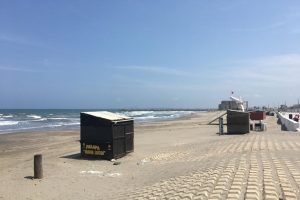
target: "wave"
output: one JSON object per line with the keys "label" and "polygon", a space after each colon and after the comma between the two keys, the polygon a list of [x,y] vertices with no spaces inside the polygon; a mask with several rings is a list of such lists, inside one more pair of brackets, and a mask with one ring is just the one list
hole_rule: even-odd
{"label": "wave", "polygon": [[177,118],[183,116],[189,115],[195,112],[191,111],[127,111],[122,113],[120,113],[131,117],[132,117],[136,120],[141,120],[145,121],[149,120],[153,120],[158,119],[156,120],[163,119],[168,119]]}
{"label": "wave", "polygon": [[[27,112],[22,111],[20,112],[5,113],[1,112],[0,117],[0,133],[11,132],[17,132],[25,130],[48,130],[62,129],[66,128],[68,129],[73,127],[76,128],[80,128],[80,112],[66,112],[66,111],[54,113],[52,112],[42,112],[36,113],[35,111],[31,111]],[[131,117],[138,122],[148,122],[170,119],[174,119],[179,117],[186,116],[195,112],[191,111],[167,111],[159,110],[161,111],[145,110],[131,110],[133,111],[128,110],[126,111],[114,111],[117,113]]]}
{"label": "wave", "polygon": [[13,118],[15,116],[11,115],[2,115],[3,118]]}
{"label": "wave", "polygon": [[39,118],[41,119],[31,120],[29,121],[36,121],[34,122],[41,121],[47,121],[47,118]]}
{"label": "wave", "polygon": [[48,118],[46,119],[53,120],[69,120],[70,118],[56,117],[52,117],[54,118]]}
{"label": "wave", "polygon": [[157,120],[161,118],[153,116],[149,116],[147,117],[143,117],[135,118],[135,120],[140,121],[148,121],[149,119],[149,121],[153,120]]}
{"label": "wave", "polygon": [[38,115],[27,115],[27,117],[37,119],[41,119],[42,117]]}
{"label": "wave", "polygon": [[61,125],[68,125],[66,126],[75,125],[79,125],[81,123],[79,122],[73,122],[69,123],[65,123]]}
{"label": "wave", "polygon": [[20,122],[14,121],[0,121],[0,126],[5,126],[16,125]]}
{"label": "wave", "polygon": [[73,123],[57,124],[53,124],[49,125],[51,124],[40,126],[34,126],[24,127],[12,128],[8,129],[0,130],[0,135],[2,131],[2,133],[16,132],[26,130],[42,130],[46,128],[56,128],[66,126],[78,125],[81,123],[77,122],[79,123]]}
{"label": "wave", "polygon": [[127,112],[119,113],[130,117],[135,117],[145,115],[152,114],[156,111],[125,111]]}
{"label": "wave", "polygon": [[26,127],[14,128],[2,130],[0,130],[0,132],[4,132],[5,133],[9,132],[13,132],[25,130],[31,130],[38,129],[49,128],[60,127],[63,125],[49,125],[49,126],[33,127]]}

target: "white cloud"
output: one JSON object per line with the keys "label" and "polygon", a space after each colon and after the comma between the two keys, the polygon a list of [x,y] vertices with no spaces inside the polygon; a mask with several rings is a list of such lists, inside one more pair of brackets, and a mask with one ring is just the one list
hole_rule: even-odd
{"label": "white cloud", "polygon": [[190,73],[187,72],[182,70],[170,68],[161,67],[151,66],[119,66],[114,68],[124,70],[138,71],[140,72],[151,73],[164,75],[181,76],[194,76],[194,74]]}
{"label": "white cloud", "polygon": [[18,68],[14,67],[0,66],[0,71],[8,71],[23,72],[39,72],[36,70],[25,68]]}
{"label": "white cloud", "polygon": [[236,32],[260,32],[272,30],[283,27],[289,23],[286,21],[277,21],[279,22],[274,22],[274,23],[259,27],[240,28],[235,28],[231,29],[231,31]]}
{"label": "white cloud", "polygon": [[271,56],[267,57],[259,58],[253,60],[253,64],[255,64],[259,66],[270,67],[276,67],[280,66],[291,67],[295,67],[300,65],[300,54],[286,54],[284,55]]}
{"label": "white cloud", "polygon": [[282,30],[288,33],[297,34],[298,34],[300,29],[299,24],[298,22],[300,17],[299,10],[300,9],[295,9],[297,10],[294,10],[282,15],[280,18],[276,19],[272,22],[270,22],[267,24],[261,26],[251,27],[250,26],[242,28],[232,28],[231,31],[236,32],[262,32],[269,31]]}
{"label": "white cloud", "polygon": [[20,36],[9,34],[0,33],[0,42],[2,41],[16,44],[32,46],[42,47],[44,46],[40,43],[36,41],[31,40]]}
{"label": "white cloud", "polygon": [[[244,6],[249,2],[246,0],[238,0],[236,1],[222,1],[218,2],[218,6],[220,3],[221,5],[218,9],[221,11],[231,11],[235,9],[239,9],[239,7]],[[221,4],[222,3],[224,4]]]}
{"label": "white cloud", "polygon": [[279,84],[290,82],[292,78],[297,78],[295,81],[298,81],[298,78],[300,72],[300,54],[285,54],[287,55],[269,56],[271,57],[257,58],[244,60],[240,60],[233,63],[234,67],[226,74],[229,76],[242,79],[252,79],[255,81],[270,81],[274,82],[277,81],[281,83]]}
{"label": "white cloud", "polygon": [[[235,91],[238,96],[242,96],[253,105],[277,105],[286,100],[290,104],[300,96],[299,90],[300,80],[300,54],[283,54],[281,55],[267,56],[233,61],[224,65],[230,66],[226,68],[213,67],[203,70],[203,67],[193,68],[193,72],[189,67],[189,71],[169,68],[142,66],[132,66],[114,67],[119,70],[125,70],[136,71],[141,73],[162,74],[169,77],[165,79],[160,79],[153,81],[151,78],[147,79],[141,79],[140,77],[123,74],[122,77],[115,78],[123,81],[122,87],[131,87],[146,88],[150,91],[157,91],[185,95],[193,95],[197,98],[202,99],[204,95],[213,102],[218,102],[229,97],[230,91]],[[169,80],[170,75],[176,79]],[[126,79],[122,79],[124,75]]]}
{"label": "white cloud", "polygon": [[287,54],[283,55],[272,56],[241,60],[233,63],[233,66],[229,67],[227,71],[218,75],[219,79],[223,81],[223,88],[234,88],[232,89],[241,91],[241,95],[249,97],[249,100],[252,101],[252,105],[261,104],[267,104],[273,101],[277,103],[287,100],[292,104],[300,95],[299,90],[300,81],[299,77],[300,73],[300,54]]}
{"label": "white cloud", "polygon": [[300,34],[300,28],[295,28],[291,30],[291,33],[294,34]]}

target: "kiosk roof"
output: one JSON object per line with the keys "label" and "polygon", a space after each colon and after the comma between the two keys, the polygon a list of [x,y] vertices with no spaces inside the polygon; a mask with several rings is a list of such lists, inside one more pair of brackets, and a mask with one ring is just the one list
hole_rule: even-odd
{"label": "kiosk roof", "polygon": [[82,113],[97,117],[113,121],[127,120],[131,120],[132,118],[129,117],[124,115],[114,113],[105,111],[97,111],[93,112],[82,112]]}

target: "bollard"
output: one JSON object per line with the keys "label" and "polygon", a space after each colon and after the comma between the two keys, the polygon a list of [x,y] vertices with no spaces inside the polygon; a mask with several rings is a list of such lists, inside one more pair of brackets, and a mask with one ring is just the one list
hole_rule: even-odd
{"label": "bollard", "polygon": [[43,174],[42,159],[42,155],[40,154],[36,154],[38,155],[34,155],[34,178],[37,179],[41,179],[43,178]]}
{"label": "bollard", "polygon": [[219,135],[223,135],[224,133],[223,123],[223,119],[221,116],[219,119]]}

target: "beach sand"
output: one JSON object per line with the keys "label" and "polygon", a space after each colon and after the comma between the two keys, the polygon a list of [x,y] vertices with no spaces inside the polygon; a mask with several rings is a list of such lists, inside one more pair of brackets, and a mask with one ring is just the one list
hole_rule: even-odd
{"label": "beach sand", "polygon": [[[300,133],[281,131],[276,117],[268,117],[266,121],[268,129],[266,132],[253,132],[243,135],[218,135],[218,126],[206,124],[221,112],[209,112],[207,113],[198,113],[190,117],[169,121],[141,124],[135,126],[135,151],[117,160],[121,164],[115,165],[110,161],[80,159],[79,131],[48,132],[42,133],[21,133],[0,135],[0,199],[113,199],[296,199],[300,199]],[[43,154],[44,179],[39,180],[33,180],[33,155],[38,153]]]}

